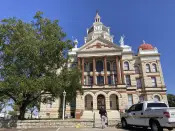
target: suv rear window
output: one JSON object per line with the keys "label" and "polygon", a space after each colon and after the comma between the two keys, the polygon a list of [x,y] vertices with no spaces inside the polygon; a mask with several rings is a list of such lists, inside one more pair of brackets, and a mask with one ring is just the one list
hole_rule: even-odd
{"label": "suv rear window", "polygon": [[168,106],[164,103],[148,103],[147,107],[166,107]]}

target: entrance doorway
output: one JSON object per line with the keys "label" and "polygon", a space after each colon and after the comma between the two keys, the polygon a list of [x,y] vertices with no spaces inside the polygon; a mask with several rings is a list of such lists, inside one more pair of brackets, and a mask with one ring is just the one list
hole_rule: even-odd
{"label": "entrance doorway", "polygon": [[102,106],[105,110],[106,106],[105,101],[105,96],[103,95],[98,95],[97,100],[97,109],[100,109]]}
{"label": "entrance doorway", "polygon": [[93,108],[93,100],[92,96],[88,94],[88,95],[85,96],[85,110],[92,110]]}
{"label": "entrance doorway", "polygon": [[113,93],[110,97],[110,109],[113,110],[119,110],[118,96],[114,94]]}

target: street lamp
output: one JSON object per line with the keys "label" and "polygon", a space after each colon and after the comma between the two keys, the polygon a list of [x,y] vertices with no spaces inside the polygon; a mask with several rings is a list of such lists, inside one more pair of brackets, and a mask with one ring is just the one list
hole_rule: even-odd
{"label": "street lamp", "polygon": [[66,93],[64,89],[63,96],[63,111],[62,120],[64,120],[64,119],[65,113],[64,115],[65,111],[65,101]]}

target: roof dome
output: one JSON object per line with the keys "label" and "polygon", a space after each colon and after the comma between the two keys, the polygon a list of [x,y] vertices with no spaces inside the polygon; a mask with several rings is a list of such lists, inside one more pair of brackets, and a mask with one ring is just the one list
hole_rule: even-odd
{"label": "roof dome", "polygon": [[139,46],[139,49],[146,50],[151,50],[155,48],[150,44],[144,42],[144,43]]}

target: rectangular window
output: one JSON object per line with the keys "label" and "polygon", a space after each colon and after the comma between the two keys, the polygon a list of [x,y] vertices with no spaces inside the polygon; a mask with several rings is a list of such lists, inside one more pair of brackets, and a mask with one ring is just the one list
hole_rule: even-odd
{"label": "rectangular window", "polygon": [[112,85],[112,80],[111,76],[108,76],[108,84],[111,85]]}
{"label": "rectangular window", "polygon": [[137,78],[137,80],[136,78],[137,88],[142,88],[142,85],[141,78]]}
{"label": "rectangular window", "polygon": [[114,83],[116,86],[117,82],[117,76],[118,75],[114,74]]}
{"label": "rectangular window", "polygon": [[88,76],[88,85],[92,85],[93,83],[93,77],[92,76]]}
{"label": "rectangular window", "polygon": [[93,77],[91,76],[85,76],[84,79],[84,85],[92,85],[93,83]]}
{"label": "rectangular window", "polygon": [[133,98],[132,94],[128,94],[128,105],[130,108],[133,104]]}
{"label": "rectangular window", "polygon": [[129,86],[131,85],[130,75],[127,75],[125,76],[126,80],[126,85]]}
{"label": "rectangular window", "polygon": [[155,79],[155,77],[151,77],[152,81],[152,87],[157,87],[156,77]]}
{"label": "rectangular window", "polygon": [[102,76],[97,76],[97,85],[104,85],[104,77]]}
{"label": "rectangular window", "polygon": [[93,63],[90,63],[90,70],[92,73],[93,69]]}

